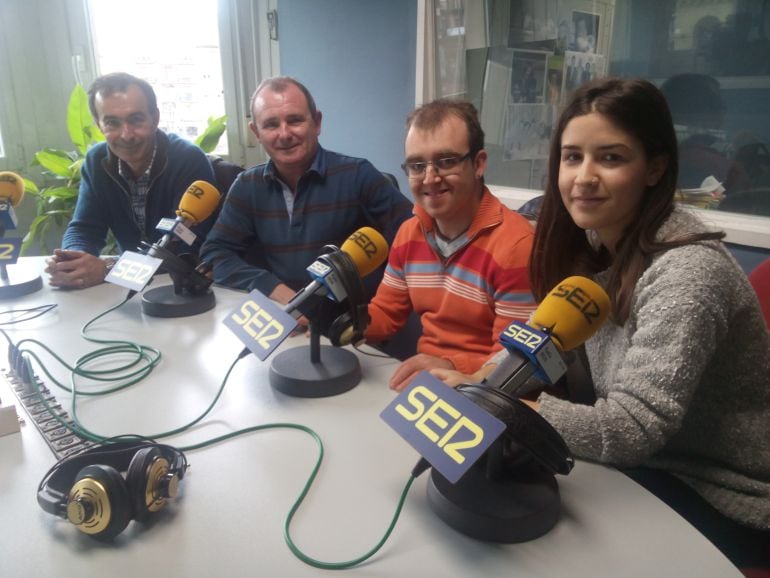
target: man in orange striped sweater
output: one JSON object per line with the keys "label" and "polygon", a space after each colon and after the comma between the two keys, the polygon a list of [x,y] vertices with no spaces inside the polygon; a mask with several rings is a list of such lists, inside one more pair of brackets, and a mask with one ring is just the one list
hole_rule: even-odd
{"label": "man in orange striped sweater", "polygon": [[525,322],[535,307],[529,287],[527,268],[533,240],[533,229],[526,219],[504,206],[485,186],[483,177],[487,161],[483,134],[475,107],[467,102],[442,99],[421,106],[407,116],[404,167],[415,202],[414,216],[402,224],[393,242],[385,275],[369,308],[371,320],[365,336],[370,343],[389,339],[406,323],[412,310],[420,316],[423,331],[417,346],[418,353],[404,361],[395,372],[389,384],[395,390],[404,389],[418,372],[438,368],[456,369],[464,373],[473,373],[499,348],[499,335],[514,318]]}

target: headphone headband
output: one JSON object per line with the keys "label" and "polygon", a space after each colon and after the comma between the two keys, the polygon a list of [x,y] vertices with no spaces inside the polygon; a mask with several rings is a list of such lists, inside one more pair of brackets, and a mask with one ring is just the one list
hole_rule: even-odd
{"label": "headphone headband", "polygon": [[339,278],[344,287],[347,294],[348,306],[348,311],[339,316],[331,325],[328,337],[334,346],[341,346],[361,341],[370,320],[368,313],[368,304],[365,297],[365,291],[361,277],[356,266],[348,254],[332,245],[327,245],[323,247],[331,252],[319,256],[318,259],[324,262],[335,270],[340,272]]}
{"label": "headphone headband", "polygon": [[517,444],[551,472],[565,475],[570,472],[574,464],[574,460],[569,449],[561,436],[545,418],[515,397],[500,389],[478,384],[462,384],[455,389],[505,423],[507,427],[505,435],[509,440]]}
{"label": "headphone headband", "polygon": [[145,448],[156,448],[168,462],[170,471],[177,475],[179,479],[183,478],[188,465],[185,454],[180,450],[171,446],[143,440],[116,442],[90,448],[78,454],[62,459],[49,470],[43,478],[38,487],[38,502],[45,511],[57,516],[64,515],[66,507],[67,495],[78,473],[87,466],[96,463],[111,467],[120,472],[126,471],[136,453]]}

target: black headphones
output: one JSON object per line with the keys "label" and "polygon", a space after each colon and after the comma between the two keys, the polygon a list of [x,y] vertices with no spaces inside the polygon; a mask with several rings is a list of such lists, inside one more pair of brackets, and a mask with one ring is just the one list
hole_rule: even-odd
{"label": "black headphones", "polygon": [[515,455],[522,449],[550,472],[565,475],[570,472],[574,464],[574,460],[565,442],[559,434],[539,413],[508,393],[501,389],[479,384],[460,384],[456,389],[476,404],[505,423],[507,427],[504,434],[503,459],[515,459]]}
{"label": "black headphones", "polygon": [[[44,476],[38,487],[37,501],[46,512],[70,521],[81,531],[101,540],[111,540],[126,528],[131,519],[146,521],[151,512],[158,512],[165,504],[167,499],[176,497],[179,483],[189,465],[183,452],[170,446],[147,441],[115,442],[91,448],[81,453],[61,460]],[[120,472],[126,472],[125,480]]]}
{"label": "black headphones", "polygon": [[333,345],[338,347],[360,342],[364,340],[364,333],[370,321],[363,283],[357,268],[348,254],[333,245],[327,245],[323,248],[331,251],[316,258],[340,273],[339,278],[347,294],[348,307],[346,311],[333,320],[328,330],[328,337]]}

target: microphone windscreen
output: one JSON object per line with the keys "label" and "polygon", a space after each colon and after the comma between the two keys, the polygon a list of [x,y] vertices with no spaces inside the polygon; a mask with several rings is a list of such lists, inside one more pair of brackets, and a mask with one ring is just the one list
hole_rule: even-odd
{"label": "microphone windscreen", "polygon": [[205,181],[197,180],[190,185],[181,198],[176,214],[186,220],[191,221],[193,225],[201,222],[207,219],[214,211],[219,204],[220,194],[217,188],[213,185]]}
{"label": "microphone windscreen", "polygon": [[379,232],[370,227],[362,227],[349,236],[342,245],[341,250],[349,256],[355,264],[360,276],[364,277],[376,269],[384,262],[387,257],[389,248],[387,242]]}
{"label": "microphone windscreen", "polygon": [[534,313],[532,319],[532,325],[549,333],[563,351],[568,351],[582,344],[596,332],[609,314],[611,305],[607,293],[597,284],[588,278],[580,276],[572,276],[562,281],[548,293]]}
{"label": "microphone windscreen", "polygon": [[9,199],[11,205],[15,207],[20,203],[24,195],[24,186],[23,179],[15,173],[8,171],[0,172],[0,199]]}

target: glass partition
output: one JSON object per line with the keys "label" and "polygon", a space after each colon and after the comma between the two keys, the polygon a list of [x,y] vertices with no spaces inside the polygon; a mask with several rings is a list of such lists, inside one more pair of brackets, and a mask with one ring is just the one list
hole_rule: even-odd
{"label": "glass partition", "polygon": [[[706,208],[770,217],[770,0],[489,0],[474,2],[436,0],[436,42],[437,96],[464,96],[479,108],[490,158],[487,180],[490,184],[542,191],[545,176],[548,141],[559,110],[572,90],[589,79],[604,75],[639,76],[653,81],[664,91],[671,107],[680,144],[680,197],[683,202]],[[483,19],[484,27],[465,26],[468,21]]]}

